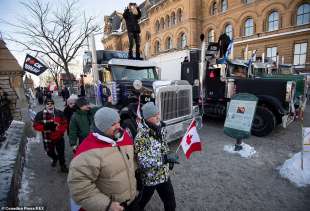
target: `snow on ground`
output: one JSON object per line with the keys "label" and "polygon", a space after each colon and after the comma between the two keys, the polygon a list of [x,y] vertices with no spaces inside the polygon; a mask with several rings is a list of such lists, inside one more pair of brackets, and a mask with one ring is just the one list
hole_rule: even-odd
{"label": "snow on ground", "polygon": [[297,153],[291,158],[285,161],[283,165],[280,169],[280,175],[285,178],[289,179],[292,182],[297,186],[299,187],[303,187],[309,185],[310,185],[310,152],[305,152],[304,155],[303,171],[301,168],[301,152]]}
{"label": "snow on ground", "polygon": [[229,153],[235,154],[239,154],[241,157],[248,158],[253,156],[256,152],[254,148],[247,144],[243,143],[241,144],[243,148],[243,149],[239,151],[234,151],[235,145],[225,145],[224,147],[224,151],[225,151]]}
{"label": "snow on ground", "polygon": [[24,168],[21,185],[21,189],[20,187],[19,192],[18,198],[19,196],[19,201],[25,202],[29,201],[29,193],[31,192],[30,181],[35,179],[36,178],[36,174],[30,169],[28,167],[29,164],[27,159],[31,151],[31,147],[35,144],[39,144],[40,142],[40,133],[36,133],[36,137],[27,137],[26,154],[25,160],[26,162]]}

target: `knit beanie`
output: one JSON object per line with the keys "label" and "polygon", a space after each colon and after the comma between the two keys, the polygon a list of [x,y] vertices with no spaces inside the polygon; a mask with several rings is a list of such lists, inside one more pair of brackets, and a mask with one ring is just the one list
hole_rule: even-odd
{"label": "knit beanie", "polygon": [[155,106],[153,102],[149,102],[145,104],[142,107],[142,114],[144,118],[145,119],[147,120],[149,118],[156,115],[158,112],[159,114],[159,111],[157,107]]}
{"label": "knit beanie", "polygon": [[83,106],[88,105],[90,104],[88,100],[86,98],[82,97],[80,99],[79,97],[76,101],[76,104],[79,108]]}
{"label": "knit beanie", "polygon": [[50,98],[48,98],[45,100],[45,104],[52,103],[54,104],[54,100]]}
{"label": "knit beanie", "polygon": [[67,104],[74,103],[75,103],[78,98],[78,96],[74,94],[71,94],[69,98],[67,100]]}
{"label": "knit beanie", "polygon": [[114,109],[107,107],[103,107],[96,112],[94,116],[94,123],[96,128],[102,132],[106,132],[106,130],[110,128],[113,124],[118,122],[120,121],[120,117],[118,113]]}

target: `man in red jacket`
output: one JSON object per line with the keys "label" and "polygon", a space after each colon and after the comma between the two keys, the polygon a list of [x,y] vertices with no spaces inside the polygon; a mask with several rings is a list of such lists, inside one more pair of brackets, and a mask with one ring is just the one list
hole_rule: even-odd
{"label": "man in red jacket", "polygon": [[55,167],[58,161],[59,161],[62,172],[67,173],[68,169],[65,163],[64,148],[65,146],[63,137],[67,127],[67,122],[62,111],[55,109],[54,105],[54,101],[51,99],[47,99],[45,108],[36,115],[33,126],[36,131],[42,132],[44,148],[48,156],[52,158],[52,162],[51,167]]}

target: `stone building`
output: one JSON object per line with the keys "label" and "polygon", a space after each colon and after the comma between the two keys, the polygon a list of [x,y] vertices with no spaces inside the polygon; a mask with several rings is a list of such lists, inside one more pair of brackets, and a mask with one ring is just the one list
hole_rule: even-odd
{"label": "stone building", "polygon": [[[142,13],[142,17],[140,21],[141,33],[141,50],[145,57],[151,57],[165,52],[174,51],[186,48],[196,48],[200,46],[199,35],[204,33],[208,41],[217,41],[220,35],[224,32],[234,39],[234,58],[242,58],[247,57],[251,54],[253,50],[257,50],[257,55],[261,56],[262,54],[275,60],[277,55],[287,63],[298,65],[310,64],[310,0],[201,0],[146,0],[140,6]],[[122,12],[114,12],[105,18],[105,32],[102,42],[106,49],[121,50],[128,50],[128,40],[124,20],[122,20]]]}
{"label": "stone building", "polygon": [[7,96],[10,103],[9,105],[10,109],[13,119],[18,120],[22,120],[21,109],[26,101],[25,102],[25,97],[22,78],[23,76],[23,72],[17,61],[8,49],[5,43],[0,36],[0,83],[1,93]]}

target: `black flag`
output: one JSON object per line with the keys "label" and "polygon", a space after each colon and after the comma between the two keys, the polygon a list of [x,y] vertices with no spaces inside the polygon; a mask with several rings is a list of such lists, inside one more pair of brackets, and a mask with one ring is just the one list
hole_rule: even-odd
{"label": "black flag", "polygon": [[29,72],[38,76],[39,75],[43,73],[47,68],[46,66],[35,58],[27,54],[25,59],[23,67],[24,71],[25,71]]}

